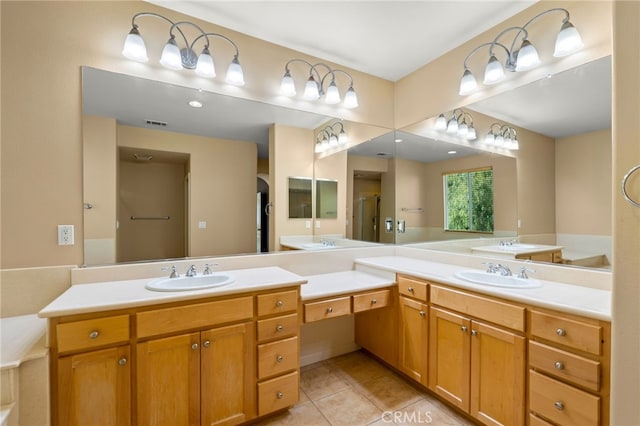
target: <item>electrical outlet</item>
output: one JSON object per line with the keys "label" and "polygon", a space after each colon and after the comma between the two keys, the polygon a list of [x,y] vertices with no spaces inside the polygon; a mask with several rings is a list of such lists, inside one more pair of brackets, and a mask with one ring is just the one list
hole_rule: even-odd
{"label": "electrical outlet", "polygon": [[58,225],[58,245],[74,245],[74,225]]}

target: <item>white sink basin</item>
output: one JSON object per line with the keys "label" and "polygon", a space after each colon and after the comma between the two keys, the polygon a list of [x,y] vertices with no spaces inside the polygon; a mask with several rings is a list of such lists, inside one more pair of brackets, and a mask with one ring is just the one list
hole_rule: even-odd
{"label": "white sink basin", "polygon": [[155,279],[147,283],[145,287],[150,290],[155,291],[164,291],[168,292],[175,291],[184,291],[205,289],[224,286],[233,283],[235,280],[235,276],[223,273],[216,273],[211,275],[199,275],[192,277],[162,278]]}
{"label": "white sink basin", "polygon": [[300,246],[304,249],[310,250],[327,249],[333,249],[337,247],[334,245],[330,245],[322,243],[305,243],[307,244],[303,244]]}
{"label": "white sink basin", "polygon": [[534,279],[528,279],[518,278],[515,276],[504,276],[497,274],[488,273],[483,271],[471,270],[464,270],[466,271],[461,271],[454,274],[456,277],[473,283],[497,287],[514,288],[535,288],[543,286],[540,282]]}

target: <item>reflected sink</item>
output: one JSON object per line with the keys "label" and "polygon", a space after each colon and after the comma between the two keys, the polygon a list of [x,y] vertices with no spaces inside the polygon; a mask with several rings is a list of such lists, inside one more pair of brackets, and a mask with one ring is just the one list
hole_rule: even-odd
{"label": "reflected sink", "polygon": [[163,278],[155,279],[147,283],[145,287],[149,290],[156,291],[164,291],[168,292],[175,291],[184,291],[205,289],[224,286],[232,283],[235,281],[235,277],[231,275],[222,273],[217,273],[210,275],[198,275],[193,277]]}
{"label": "reflected sink", "polygon": [[479,284],[498,287],[513,288],[535,288],[543,286],[540,282],[534,279],[528,279],[518,278],[515,276],[503,276],[498,274],[488,273],[483,271],[473,270],[464,270],[466,271],[461,271],[454,274],[457,278],[474,283]]}
{"label": "reflected sink", "polygon": [[322,243],[306,243],[308,244],[303,244],[300,246],[304,249],[310,250],[325,249],[333,249],[337,247],[334,245],[330,245]]}
{"label": "reflected sink", "polygon": [[479,247],[478,249],[485,248],[483,249],[493,250],[514,251],[518,251],[534,249],[540,247],[535,245],[529,244],[515,243],[511,245],[498,245]]}

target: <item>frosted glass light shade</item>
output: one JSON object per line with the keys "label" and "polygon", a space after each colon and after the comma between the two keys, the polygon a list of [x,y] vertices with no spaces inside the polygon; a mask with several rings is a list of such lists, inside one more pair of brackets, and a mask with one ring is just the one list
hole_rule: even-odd
{"label": "frosted glass light shade", "polygon": [[477,138],[477,134],[475,129],[472,124],[467,131],[466,138],[468,140],[474,140]]}
{"label": "frosted glass light shade", "polygon": [[449,134],[456,134],[458,131],[458,123],[454,116],[448,121],[446,132]]}
{"label": "frosted glass light shade", "polygon": [[206,46],[202,52],[199,56],[196,64],[195,73],[200,76],[210,78],[214,78],[216,75],[215,67],[213,59],[210,54],[209,50]]}
{"label": "frosted glass light shade", "polygon": [[240,64],[237,56],[234,57],[228,68],[225,81],[230,84],[238,86],[244,86],[245,82],[242,68]]}
{"label": "frosted glass light shade", "polygon": [[473,74],[466,68],[460,81],[459,95],[463,96],[474,92],[477,88],[477,82]]}
{"label": "frosted glass light shade", "polygon": [[332,134],[329,139],[329,144],[331,147],[335,147],[338,146],[338,139],[335,134]]}
{"label": "frosted glass light shade", "polygon": [[147,62],[148,58],[145,44],[143,39],[136,28],[132,28],[125,40],[125,41],[122,53],[126,58],[136,61],[141,62]]}
{"label": "frosted glass light shade", "polygon": [[160,61],[160,64],[167,68],[174,70],[178,70],[182,69],[182,62],[180,50],[175,41],[175,37],[171,37],[167,42],[164,47]]}
{"label": "frosted glass light shade", "polygon": [[574,53],[580,50],[584,45],[578,30],[569,21],[563,23],[561,29],[556,38],[555,47],[553,57],[563,57]]}
{"label": "frosted glass light shade", "polygon": [[344,102],[343,103],[346,108],[355,108],[359,106],[358,101],[356,93],[352,86],[351,85],[345,94]]}
{"label": "frosted glass light shade", "polygon": [[332,80],[327,89],[325,100],[326,104],[336,104],[340,102],[340,94],[338,89],[334,80]]}
{"label": "frosted glass light shade", "polygon": [[341,130],[338,136],[338,144],[341,145],[345,145],[348,141],[348,137],[345,131],[343,130]]}
{"label": "frosted glass light shade", "polygon": [[292,77],[289,71],[287,70],[284,75],[281,83],[280,90],[283,95],[287,96],[292,97],[296,95],[296,91],[294,79]]}
{"label": "frosted glass light shade", "polygon": [[516,66],[515,71],[525,71],[534,68],[540,64],[540,59],[537,51],[535,47],[525,38],[522,43],[517,55]]}
{"label": "frosted glass light shade", "polygon": [[497,59],[494,54],[492,55],[485,69],[484,77],[483,82],[485,85],[489,85],[497,83],[503,79],[504,79],[505,75],[504,69],[501,63]]}
{"label": "frosted glass light shade", "polygon": [[461,137],[466,137],[466,134],[467,136],[469,130],[467,125],[464,123],[462,123],[458,126],[457,135]]}
{"label": "frosted glass light shade", "polygon": [[318,85],[313,76],[310,76],[306,83],[304,93],[303,95],[304,99],[309,100],[315,100],[319,99],[320,95],[319,92]]}
{"label": "frosted glass light shade", "polygon": [[483,142],[488,145],[494,145],[495,143],[495,137],[493,133],[491,132],[485,136],[485,137]]}
{"label": "frosted glass light shade", "polygon": [[440,114],[437,118],[436,120],[435,127],[436,130],[446,130],[447,126],[447,122],[445,117],[444,114]]}

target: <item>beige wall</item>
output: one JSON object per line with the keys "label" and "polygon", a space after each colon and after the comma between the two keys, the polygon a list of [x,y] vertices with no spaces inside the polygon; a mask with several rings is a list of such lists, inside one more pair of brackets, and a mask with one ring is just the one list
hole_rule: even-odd
{"label": "beige wall", "polygon": [[611,236],[611,207],[612,188],[611,163],[612,150],[611,139],[611,129],[556,139],[555,150],[556,200],[556,232],[560,234],[582,234]]}
{"label": "beige wall", "polygon": [[314,179],[328,179],[337,180],[337,210],[338,214],[336,219],[320,219],[316,217],[316,213],[314,210],[314,235],[327,235],[327,234],[344,236],[346,231],[346,225],[347,183],[347,151],[342,151],[328,157],[316,159],[314,163]]}

